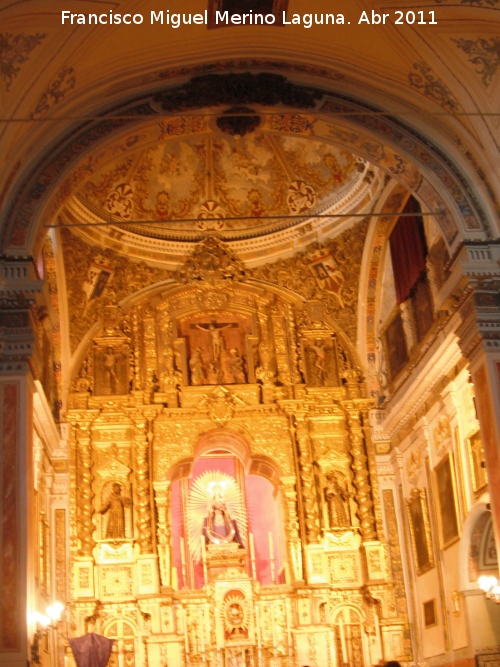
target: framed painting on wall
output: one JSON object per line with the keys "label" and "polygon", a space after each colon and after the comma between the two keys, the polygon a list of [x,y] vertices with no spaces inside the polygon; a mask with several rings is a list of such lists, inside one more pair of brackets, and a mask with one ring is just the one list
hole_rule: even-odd
{"label": "framed painting on wall", "polygon": [[428,571],[434,567],[434,561],[428,510],[426,494],[425,489],[414,488],[407,502],[408,513],[412,546],[416,565],[417,575],[421,575]]}
{"label": "framed painting on wall", "polygon": [[452,454],[449,451],[435,468],[434,470],[437,492],[439,510],[438,515],[441,546],[444,550],[460,538],[460,527],[457,509],[458,505],[457,500],[455,475],[454,471]]}
{"label": "framed painting on wall", "polygon": [[434,598],[423,603],[424,627],[429,628],[437,625],[436,609],[435,600]]}
{"label": "framed painting on wall", "polygon": [[472,484],[475,498],[479,496],[487,490],[488,480],[486,468],[485,457],[480,430],[478,429],[469,434],[467,440],[468,450],[471,472]]}

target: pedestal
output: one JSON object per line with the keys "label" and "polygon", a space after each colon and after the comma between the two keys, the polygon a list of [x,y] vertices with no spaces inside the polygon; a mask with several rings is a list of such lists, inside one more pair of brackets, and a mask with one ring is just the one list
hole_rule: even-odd
{"label": "pedestal", "polygon": [[208,545],[206,553],[208,578],[209,582],[228,576],[236,574],[246,574],[246,550],[242,548],[236,543],[228,543],[219,545]]}

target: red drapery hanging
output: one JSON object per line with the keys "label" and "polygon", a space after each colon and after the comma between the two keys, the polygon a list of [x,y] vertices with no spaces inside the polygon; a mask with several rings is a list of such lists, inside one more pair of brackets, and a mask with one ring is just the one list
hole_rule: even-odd
{"label": "red drapery hanging", "polygon": [[415,216],[401,217],[396,224],[390,236],[390,246],[397,300],[398,305],[408,298],[412,289],[426,269],[426,247],[421,216],[421,209],[415,197],[410,197],[403,211],[405,213],[415,213]]}

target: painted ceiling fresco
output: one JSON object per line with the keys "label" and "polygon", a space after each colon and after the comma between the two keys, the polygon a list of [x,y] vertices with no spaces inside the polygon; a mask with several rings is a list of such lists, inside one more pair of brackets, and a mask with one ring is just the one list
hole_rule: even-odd
{"label": "painted ceiling fresco", "polygon": [[74,200],[81,214],[89,219],[111,221],[131,232],[161,239],[190,240],[214,231],[230,239],[248,238],[284,229],[315,215],[347,208],[359,192],[369,165],[348,152],[306,136],[286,135],[264,129],[242,136],[227,134],[213,128],[202,119],[192,119],[189,128],[162,124],[147,128],[141,133],[126,138],[78,172],[81,177]]}

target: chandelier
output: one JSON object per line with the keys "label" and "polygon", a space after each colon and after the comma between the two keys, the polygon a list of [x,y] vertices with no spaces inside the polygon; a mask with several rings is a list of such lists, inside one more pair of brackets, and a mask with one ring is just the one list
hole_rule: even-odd
{"label": "chandelier", "polygon": [[496,603],[500,603],[500,586],[497,578],[493,576],[488,576],[484,575],[478,578],[478,582],[480,587],[484,592],[487,598],[492,599]]}

